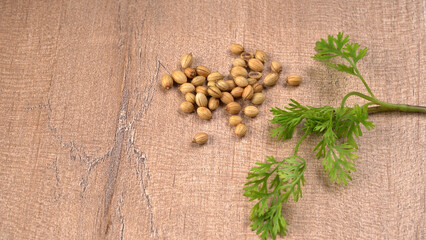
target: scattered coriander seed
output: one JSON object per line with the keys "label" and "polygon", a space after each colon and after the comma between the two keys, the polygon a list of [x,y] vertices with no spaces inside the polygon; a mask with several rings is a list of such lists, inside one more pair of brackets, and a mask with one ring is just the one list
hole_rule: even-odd
{"label": "scattered coriander seed", "polygon": [[255,58],[253,58],[248,60],[248,65],[250,69],[256,72],[262,72],[264,70],[264,66],[262,62],[259,60]]}
{"label": "scattered coriander seed", "polygon": [[253,106],[248,106],[243,109],[245,110],[243,110],[245,115],[249,117],[256,117],[259,113],[259,111],[257,107]]}
{"label": "scattered coriander seed", "polygon": [[208,108],[213,111],[214,109],[215,111],[218,107],[220,102],[219,103],[219,99],[212,97],[210,97],[208,104]]}
{"label": "scattered coriander seed", "polygon": [[179,88],[179,90],[184,94],[191,92],[194,92],[195,90],[195,86],[190,83],[186,83],[182,84]]}
{"label": "scattered coriander seed", "polygon": [[248,52],[242,52],[240,56],[243,60],[248,61],[248,60],[253,58],[253,54]]}
{"label": "scattered coriander seed", "polygon": [[204,107],[200,107],[198,108],[197,109],[197,113],[199,117],[205,120],[208,120],[212,118],[212,114],[210,110],[208,108]]}
{"label": "scattered coriander seed", "polygon": [[254,71],[250,72],[249,71],[248,77],[250,78],[257,79],[257,80],[261,78],[262,77],[262,73],[258,72],[252,72]]}
{"label": "scattered coriander seed", "polygon": [[217,98],[221,98],[223,94],[222,93],[219,88],[218,88],[214,86],[210,87],[207,90],[208,94],[213,97]]}
{"label": "scattered coriander seed", "polygon": [[253,78],[247,78],[247,80],[249,85],[254,85],[252,84],[257,83],[257,80]]}
{"label": "scattered coriander seed", "polygon": [[223,103],[226,104],[233,102],[234,100],[233,96],[228,92],[222,92],[222,94],[223,94],[221,98],[220,98]]}
{"label": "scattered coriander seed", "polygon": [[246,67],[247,65],[245,60],[241,58],[235,58],[233,61],[233,66],[235,67],[239,67],[237,66],[242,67]]}
{"label": "scattered coriander seed", "polygon": [[276,61],[272,61],[271,64],[271,69],[273,72],[280,73],[282,71],[282,67],[281,63],[280,63]]}
{"label": "scattered coriander seed", "polygon": [[208,87],[216,87],[217,86],[215,81],[208,81],[207,84]]}
{"label": "scattered coriander seed", "polygon": [[179,84],[182,84],[187,82],[187,78],[185,74],[181,71],[180,70],[176,70],[172,72],[172,77],[175,82]]}
{"label": "scattered coriander seed", "polygon": [[246,135],[247,131],[247,126],[245,124],[241,123],[237,125],[235,129],[235,134],[240,137],[242,137]]}
{"label": "scattered coriander seed", "polygon": [[242,119],[241,117],[237,115],[234,115],[230,117],[228,121],[229,121],[229,122],[232,126],[236,126],[241,123],[242,123]]}
{"label": "scattered coriander seed", "polygon": [[233,114],[238,114],[241,110],[241,105],[239,103],[235,102],[231,102],[226,105],[225,110],[229,113],[235,115]]}
{"label": "scattered coriander seed", "polygon": [[235,54],[241,54],[244,50],[243,46],[239,44],[232,44],[230,48],[231,52]]}
{"label": "scattered coriander seed", "polygon": [[248,85],[248,81],[245,77],[241,76],[237,76],[239,77],[235,77],[234,81],[237,86],[242,87],[246,87]]}
{"label": "scattered coriander seed", "polygon": [[297,75],[291,75],[287,77],[286,81],[289,85],[294,86],[298,86],[302,81],[302,80],[301,76]]}
{"label": "scattered coriander seed", "polygon": [[279,77],[277,73],[274,72],[267,74],[263,81],[264,85],[268,87],[270,87],[276,84],[278,80]]}
{"label": "scattered coriander seed", "polygon": [[257,93],[262,92],[263,88],[263,85],[259,83],[255,83],[254,85],[253,83],[253,88],[255,93]]}
{"label": "scattered coriander seed", "polygon": [[189,68],[185,68],[184,72],[187,77],[188,78],[192,79],[193,78],[196,76],[196,72],[194,68],[188,67]]}
{"label": "scattered coriander seed", "polygon": [[228,89],[231,90],[235,88],[236,86],[235,82],[233,81],[235,80],[226,80],[226,82],[228,85]]}
{"label": "scattered coriander seed", "polygon": [[255,53],[255,58],[264,63],[266,62],[267,58],[267,56],[265,52],[261,50],[257,50]]}
{"label": "scattered coriander seed", "polygon": [[202,93],[207,96],[208,96],[207,87],[203,86],[197,86],[195,90],[197,94],[198,93]]}
{"label": "scattered coriander seed", "polygon": [[202,93],[197,93],[195,97],[195,101],[198,106],[201,107],[206,107],[208,103],[207,97]]}
{"label": "scattered coriander seed", "polygon": [[183,69],[185,69],[191,66],[193,62],[193,58],[192,53],[188,53],[190,54],[186,54],[182,57],[181,61],[181,65]]}
{"label": "scattered coriander seed", "polygon": [[253,97],[254,93],[253,87],[250,85],[248,85],[248,86],[244,88],[242,95],[243,100],[249,100]]}
{"label": "scattered coriander seed", "polygon": [[180,104],[180,108],[183,112],[188,113],[190,113],[194,111],[194,106],[191,102],[185,101]]}
{"label": "scattered coriander seed", "polygon": [[244,90],[242,87],[236,87],[231,91],[231,95],[235,98],[237,98],[241,97]]}
{"label": "scattered coriander seed", "polygon": [[217,80],[216,86],[222,91],[229,91],[229,87],[228,83],[224,80],[219,80],[218,82]]}
{"label": "scattered coriander seed", "polygon": [[193,78],[191,82],[194,86],[200,86],[204,85],[205,81],[206,81],[206,77],[202,76],[197,76]]}
{"label": "scattered coriander seed", "polygon": [[197,66],[196,69],[197,74],[200,76],[202,76],[206,77],[211,73],[209,69],[210,68],[208,68],[204,66]]}
{"label": "scattered coriander seed", "polygon": [[216,81],[221,80],[223,79],[223,75],[218,72],[212,72],[214,73],[210,73],[207,77],[207,81],[213,81],[218,82]]}
{"label": "scattered coriander seed", "polygon": [[161,79],[161,83],[164,88],[166,89],[170,89],[173,85],[173,81],[172,77],[168,74],[164,74]]}
{"label": "scattered coriander seed", "polygon": [[243,67],[237,66],[238,67],[233,67],[231,70],[231,74],[234,79],[239,76],[246,77],[248,76],[248,74],[247,70]]}
{"label": "scattered coriander seed", "polygon": [[248,85],[249,85],[248,79],[247,78],[242,76],[237,76],[239,77],[235,77],[234,81],[236,85],[240,87],[244,87]]}
{"label": "scattered coriander seed", "polygon": [[254,93],[253,98],[252,96],[251,102],[256,105],[260,105],[261,104],[265,101],[266,97],[263,93],[259,92],[258,93]]}
{"label": "scattered coriander seed", "polygon": [[191,102],[193,105],[195,102],[195,95],[193,93],[189,92],[190,93],[186,93],[185,96],[186,101]]}
{"label": "scattered coriander seed", "polygon": [[208,140],[208,134],[203,132],[199,132],[201,133],[197,133],[193,138],[192,142],[201,145],[205,144]]}

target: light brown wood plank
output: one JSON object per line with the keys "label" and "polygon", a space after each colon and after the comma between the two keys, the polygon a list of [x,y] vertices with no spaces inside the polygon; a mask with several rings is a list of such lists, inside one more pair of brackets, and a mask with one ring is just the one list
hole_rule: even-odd
{"label": "light brown wood plank", "polygon": [[[283,159],[290,154],[296,141],[279,142],[268,137],[270,107],[283,107],[292,98],[311,106],[329,105],[336,106],[347,92],[354,90],[365,91],[356,79],[337,72],[311,60],[315,42],[328,34],[344,31],[355,41],[369,48],[369,53],[358,66],[378,98],[391,102],[426,105],[424,56],[425,38],[424,2],[420,1],[265,1],[120,1],[1,1],[0,6],[0,216],[0,239],[259,239],[250,229],[248,216],[252,203],[242,195],[242,188],[249,169],[270,155]],[[425,222],[424,151],[426,144],[426,117],[416,114],[385,113],[370,116],[377,127],[359,139],[360,150],[353,181],[346,188],[331,184],[311,149],[319,139],[310,136],[299,151],[308,161],[303,198],[297,203],[287,203],[283,213],[289,223],[289,239],[423,239]],[[196,116],[181,113],[178,109],[183,97],[176,87],[166,92],[159,83],[161,75],[176,69],[182,55],[191,51],[195,57],[194,65],[205,65],[228,76],[233,56],[227,49],[234,42],[242,43],[248,50],[262,49],[273,59],[283,63],[284,71],[277,86],[266,91],[267,99],[260,108],[261,113],[256,119],[243,119],[250,128],[247,136],[239,140],[227,122],[227,113],[221,108],[215,111],[212,121],[203,121]],[[193,135],[200,131],[208,132],[211,138],[208,144],[200,147],[190,143]],[[304,83],[296,88],[284,85],[285,76],[293,73],[303,75]],[[348,104],[363,103],[354,97]]]}

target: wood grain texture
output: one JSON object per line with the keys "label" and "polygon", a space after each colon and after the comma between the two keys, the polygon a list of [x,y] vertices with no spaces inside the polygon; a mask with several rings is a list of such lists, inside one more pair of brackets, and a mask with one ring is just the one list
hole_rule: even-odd
{"label": "wood grain texture", "polygon": [[[292,151],[295,141],[279,142],[268,138],[270,107],[283,106],[292,98],[312,106],[328,104],[336,106],[348,90],[364,90],[357,80],[312,61],[314,41],[342,30],[370,51],[359,67],[378,98],[390,102],[426,105],[425,74],[425,1],[317,1],[141,1],[131,0],[109,1],[23,1],[5,0],[0,3],[0,239],[259,239],[250,229],[248,215],[252,204],[241,193],[249,169],[267,156],[285,157]],[[425,239],[425,181],[426,117],[416,114],[387,113],[371,116],[377,128],[367,133],[359,140],[360,150],[353,181],[345,188],[330,183],[311,150],[317,139],[311,137],[300,147],[300,152],[308,161],[303,198],[297,204],[287,203],[283,214],[290,223],[288,239]],[[239,42],[250,50],[262,49],[273,59],[283,63],[284,71],[277,86],[266,91],[267,99],[260,109],[261,113],[256,119],[244,119],[249,127],[248,135],[241,139],[235,137],[223,109],[214,112],[214,118],[209,122],[177,111],[183,98],[176,88],[166,92],[159,83],[160,76],[177,68],[180,57],[189,51],[195,55],[195,65],[204,65],[228,75],[233,56],[228,51],[229,44]],[[190,143],[192,136],[199,131],[208,132],[211,138],[207,145],[199,147]],[[284,78],[294,72],[304,77],[304,83],[296,88],[284,86]],[[354,97],[349,103],[362,103]]]}

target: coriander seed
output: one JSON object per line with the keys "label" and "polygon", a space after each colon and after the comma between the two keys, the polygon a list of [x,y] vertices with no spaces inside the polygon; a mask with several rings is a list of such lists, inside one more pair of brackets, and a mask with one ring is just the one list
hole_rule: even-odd
{"label": "coriander seed", "polygon": [[242,67],[246,67],[247,65],[245,60],[241,58],[235,58],[233,61],[233,66],[235,67],[239,67],[237,66]]}
{"label": "coriander seed", "polygon": [[214,73],[210,73],[207,77],[207,81],[211,81],[218,82],[216,81],[221,80],[223,79],[223,75],[218,72],[212,72]]}
{"label": "coriander seed", "polygon": [[206,107],[208,103],[207,97],[202,93],[197,93],[195,97],[195,101],[198,106],[201,107]]}
{"label": "coriander seed", "polygon": [[250,72],[249,71],[248,77],[251,78],[258,80],[259,79],[262,77],[262,73],[258,72],[252,72],[254,71]]}
{"label": "coriander seed", "polygon": [[193,93],[189,92],[190,93],[186,93],[185,96],[186,101],[191,102],[193,105],[195,102],[195,95]]}
{"label": "coriander seed", "polygon": [[231,95],[235,98],[237,98],[241,97],[244,90],[242,87],[236,87],[231,91]]}
{"label": "coriander seed", "polygon": [[168,74],[164,74],[161,79],[161,83],[164,88],[166,89],[170,89],[173,85],[173,81],[172,77]]}
{"label": "coriander seed", "polygon": [[253,83],[253,89],[255,93],[259,93],[262,92],[263,88],[263,85],[259,83],[255,83],[254,85]]}
{"label": "coriander seed", "polygon": [[234,100],[233,96],[228,92],[224,92],[221,94],[223,94],[221,98],[220,98],[223,103],[226,104],[233,102]]}
{"label": "coriander seed", "polygon": [[208,94],[213,97],[217,98],[221,98],[223,94],[222,93],[219,88],[218,88],[214,86],[210,87],[207,90]]}
{"label": "coriander seed", "polygon": [[279,62],[275,61],[272,61],[271,64],[271,69],[273,72],[280,73],[282,70],[282,66]]}
{"label": "coriander seed", "polygon": [[247,131],[247,126],[245,124],[241,123],[237,125],[235,129],[235,134],[240,137],[242,137],[246,135]]}
{"label": "coriander seed", "polygon": [[219,80],[218,82],[217,80],[216,86],[222,91],[227,91],[229,90],[229,86],[227,82],[224,80]]}
{"label": "coriander seed", "polygon": [[239,76],[235,78],[234,81],[237,86],[242,87],[246,87],[248,85],[248,81],[245,77],[241,76]]}
{"label": "coriander seed", "polygon": [[190,113],[194,111],[194,106],[191,102],[185,101],[186,102],[182,102],[180,105],[180,108],[183,112],[188,113]]}
{"label": "coriander seed", "polygon": [[232,44],[230,48],[231,52],[235,54],[241,54],[244,50],[243,46],[239,44]]}
{"label": "coriander seed", "polygon": [[252,78],[247,78],[248,84],[251,85],[255,84],[257,81],[256,79]]}
{"label": "coriander seed", "polygon": [[208,87],[217,87],[217,86],[215,81],[208,81],[207,84]]}
{"label": "coriander seed", "polygon": [[180,70],[176,70],[172,72],[172,77],[175,82],[179,84],[182,84],[187,82],[187,78],[185,74],[181,71]]}
{"label": "coriander seed", "polygon": [[205,120],[208,120],[212,118],[212,114],[210,110],[208,108],[204,107],[200,107],[198,108],[197,109],[197,113],[199,117]]}
{"label": "coriander seed", "polygon": [[256,117],[259,113],[259,111],[257,107],[253,106],[248,106],[243,109],[245,110],[243,110],[245,115],[249,117]]}
{"label": "coriander seed", "polygon": [[248,60],[248,65],[250,69],[256,72],[262,72],[264,69],[263,63],[259,60],[255,58],[253,58]]}
{"label": "coriander seed", "polygon": [[191,53],[184,55],[181,60],[181,65],[183,69],[185,69],[191,66],[193,62],[193,58],[192,53]]}
{"label": "coriander seed", "polygon": [[267,56],[265,52],[261,50],[257,50],[255,53],[255,58],[259,60],[263,63],[265,63],[267,59]]}
{"label": "coriander seed", "polygon": [[219,103],[219,99],[212,97],[210,97],[208,104],[208,108],[213,111],[214,109],[215,111],[218,107],[220,102]]}
{"label": "coriander seed", "polygon": [[206,77],[211,73],[209,69],[210,68],[208,68],[204,66],[197,66],[196,69],[197,74],[200,76],[202,76]]}
{"label": "coriander seed", "polygon": [[264,85],[268,87],[270,87],[276,84],[278,80],[279,77],[277,73],[274,72],[267,74],[263,81]]}
{"label": "coriander seed", "polygon": [[242,52],[240,56],[243,60],[248,61],[248,60],[253,58],[253,54],[251,53],[246,52]]}
{"label": "coriander seed", "polygon": [[207,87],[203,86],[197,86],[195,90],[197,94],[198,93],[202,93],[207,96],[208,96]]}
{"label": "coriander seed", "polygon": [[250,85],[248,85],[248,86],[244,88],[242,95],[243,100],[249,100],[253,97],[254,93],[253,87]]}
{"label": "coriander seed", "polygon": [[191,92],[194,92],[195,90],[195,86],[190,83],[186,83],[182,84],[179,88],[179,90],[184,94]]}
{"label": "coriander seed", "polygon": [[258,93],[254,93],[253,98],[252,96],[251,102],[256,105],[260,105],[261,104],[265,101],[266,97],[263,93],[259,92]]}
{"label": "coriander seed", "polygon": [[294,86],[298,86],[302,81],[302,80],[301,76],[297,75],[291,75],[287,77],[286,81],[289,85]]}
{"label": "coriander seed", "polygon": [[236,126],[241,123],[242,123],[242,119],[241,117],[237,115],[234,115],[230,117],[228,121],[229,121],[229,122],[232,126]]}
{"label": "coriander seed", "polygon": [[233,81],[235,80],[226,80],[226,82],[228,85],[228,89],[231,90],[235,88],[236,86],[235,82]]}
{"label": "coriander seed", "polygon": [[225,110],[229,113],[234,115],[239,113],[241,110],[241,105],[239,103],[235,102],[231,102],[226,105]]}
{"label": "coriander seed", "polygon": [[204,85],[205,81],[206,81],[206,77],[202,76],[197,76],[193,78],[191,82],[194,86],[200,86]]}
{"label": "coriander seed", "polygon": [[243,67],[237,66],[238,67],[233,67],[231,70],[231,74],[234,79],[239,76],[246,77],[248,76],[248,74],[247,70]]}
{"label": "coriander seed", "polygon": [[196,76],[196,72],[195,69],[188,67],[189,68],[185,68],[184,72],[187,77],[188,78],[192,79],[193,78]]}
{"label": "coriander seed", "polygon": [[205,144],[208,140],[208,135],[207,133],[199,132],[201,133],[197,133],[193,138],[192,142],[201,145]]}

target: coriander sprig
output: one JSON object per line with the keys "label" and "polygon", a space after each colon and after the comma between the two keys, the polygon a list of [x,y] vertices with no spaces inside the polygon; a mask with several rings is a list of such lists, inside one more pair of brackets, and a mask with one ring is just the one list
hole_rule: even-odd
{"label": "coriander sprig", "polygon": [[[305,106],[292,99],[288,106],[283,109],[277,107],[270,109],[274,116],[270,123],[279,124],[276,128],[271,130],[271,137],[283,141],[293,137],[296,127],[302,124],[303,135],[296,144],[293,155],[280,161],[276,161],[274,157],[268,157],[266,163],[257,163],[258,167],[252,168],[248,175],[244,195],[252,201],[258,201],[253,207],[250,216],[252,229],[263,239],[267,239],[270,235],[274,240],[277,235],[286,236],[288,224],[282,215],[282,206],[291,196],[296,203],[302,196],[301,188],[304,184],[304,174],[306,167],[306,162],[298,153],[299,146],[308,135],[314,134],[319,136],[319,141],[313,149],[318,159],[322,159],[322,166],[332,182],[347,185],[348,181],[352,179],[350,173],[356,171],[354,160],[359,157],[354,153],[359,149],[355,139],[363,135],[361,126],[368,130],[374,128],[374,124],[368,120],[369,113],[389,111],[414,112],[426,113],[426,107],[388,103],[377,99],[362,76],[357,67],[357,62],[367,55],[367,48],[360,49],[360,45],[356,43],[349,43],[349,37],[340,32],[336,37],[329,35],[327,40],[323,39],[317,42],[315,48],[318,52],[312,59],[325,62],[331,67],[359,78],[365,87],[369,95],[358,92],[351,92],[344,96],[339,107],[324,106],[320,107]],[[363,106],[355,104],[352,108],[345,105],[347,99],[352,96],[357,96],[368,101]],[[347,62],[346,65],[330,61],[338,56]]]}

